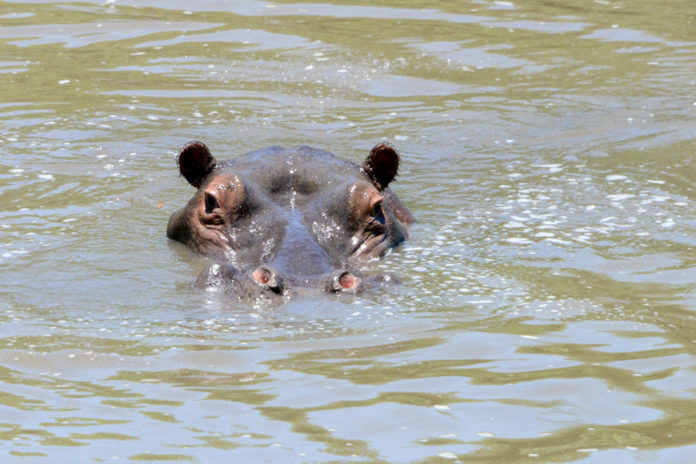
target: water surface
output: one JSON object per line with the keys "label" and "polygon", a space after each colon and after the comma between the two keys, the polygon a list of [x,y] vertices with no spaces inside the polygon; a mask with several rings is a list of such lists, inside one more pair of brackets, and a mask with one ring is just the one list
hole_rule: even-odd
{"label": "water surface", "polygon": [[[1,462],[319,462],[414,463],[640,462],[691,463],[696,449],[696,26],[690,2],[396,1],[196,1],[135,0],[64,2],[0,1],[0,443]],[[191,287],[206,261],[165,238],[166,220],[193,192],[176,171],[175,151],[190,139],[204,140],[221,159],[273,144],[309,144],[359,162],[378,141],[389,140],[402,151],[402,171],[393,188],[418,218],[408,243],[371,268],[396,272],[404,283],[389,293],[342,299],[299,300],[274,308],[244,306]]]}

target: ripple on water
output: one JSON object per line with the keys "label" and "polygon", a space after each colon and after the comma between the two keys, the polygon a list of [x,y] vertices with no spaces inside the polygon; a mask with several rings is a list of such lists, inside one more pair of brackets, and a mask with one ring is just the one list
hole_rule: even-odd
{"label": "ripple on water", "polygon": [[[396,462],[537,460],[542,461],[690,461],[696,428],[693,416],[694,202],[693,177],[693,45],[683,27],[688,8],[678,3],[587,4],[580,8],[512,2],[396,6],[319,4],[199,1],[195,5],[159,0],[96,1],[74,5],[4,3],[0,69],[5,97],[0,105],[0,261],[5,285],[0,290],[0,365],[3,421],[2,448],[14,458],[72,462],[76,445],[85,459],[281,462],[375,461]],[[163,232],[169,214],[188,200],[193,191],[176,177],[175,149],[189,139],[202,139],[229,157],[265,145],[310,143],[356,161],[379,139],[395,140],[404,157],[401,175],[393,188],[418,217],[409,241],[380,262],[370,264],[368,272],[394,272],[404,284],[355,297],[296,300],[281,307],[239,305],[219,294],[196,291],[191,284],[207,261],[167,241]],[[618,14],[623,19],[613,28],[605,20]]]}
{"label": "ripple on water", "polygon": [[74,24],[50,24],[3,27],[0,33],[0,39],[10,39],[9,43],[16,46],[24,47],[62,43],[68,48],[79,47],[86,47],[101,42],[117,42],[156,33],[186,30],[198,30],[222,26],[222,24],[183,22],[129,21],[110,20],[101,22]]}

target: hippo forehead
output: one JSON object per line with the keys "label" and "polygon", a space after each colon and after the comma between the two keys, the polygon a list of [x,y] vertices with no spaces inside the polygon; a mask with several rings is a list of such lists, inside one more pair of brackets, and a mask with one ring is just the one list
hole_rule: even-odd
{"label": "hippo forehead", "polygon": [[227,172],[232,172],[242,177],[245,182],[252,182],[280,203],[285,203],[284,197],[289,195],[306,197],[319,194],[323,191],[352,180],[363,179],[367,180],[364,174],[358,165],[341,159],[329,152],[314,148],[305,146],[293,148],[271,147],[253,152],[242,158],[221,163],[216,167],[211,176]]}

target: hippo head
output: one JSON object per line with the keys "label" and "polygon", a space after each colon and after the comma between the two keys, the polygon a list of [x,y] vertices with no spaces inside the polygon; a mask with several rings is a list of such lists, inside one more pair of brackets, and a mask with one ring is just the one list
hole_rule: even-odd
{"label": "hippo head", "polygon": [[361,166],[338,158],[328,152],[308,147],[287,148],[273,147],[253,152],[234,160],[219,163],[205,144],[196,141],[186,144],[177,155],[180,173],[197,191],[185,207],[172,214],[166,231],[169,237],[214,260],[201,274],[197,283],[201,287],[221,289],[242,299],[263,298],[287,300],[291,295],[320,291],[340,293],[359,291],[376,279],[361,278],[358,271],[364,263],[380,257],[407,237],[406,229],[415,219],[388,187],[398,172],[399,155],[389,144],[379,144],[373,148]]}

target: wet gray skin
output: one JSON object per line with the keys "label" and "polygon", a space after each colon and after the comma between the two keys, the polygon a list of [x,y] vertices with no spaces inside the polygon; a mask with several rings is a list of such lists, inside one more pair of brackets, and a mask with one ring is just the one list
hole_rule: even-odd
{"label": "wet gray skin", "polygon": [[252,152],[238,159],[218,162],[204,143],[195,141],[184,146],[178,154],[179,171],[197,191],[185,207],[172,214],[166,231],[169,237],[214,260],[199,276],[196,286],[224,291],[242,300],[286,301],[293,296],[320,293],[353,293],[394,281],[390,275],[363,278],[358,271],[366,262],[383,256],[407,237],[407,227],[414,222],[413,216],[388,187],[398,172],[399,154],[389,144],[379,144],[372,149],[361,166],[341,159],[326,151],[304,146],[294,148],[272,147]]}

